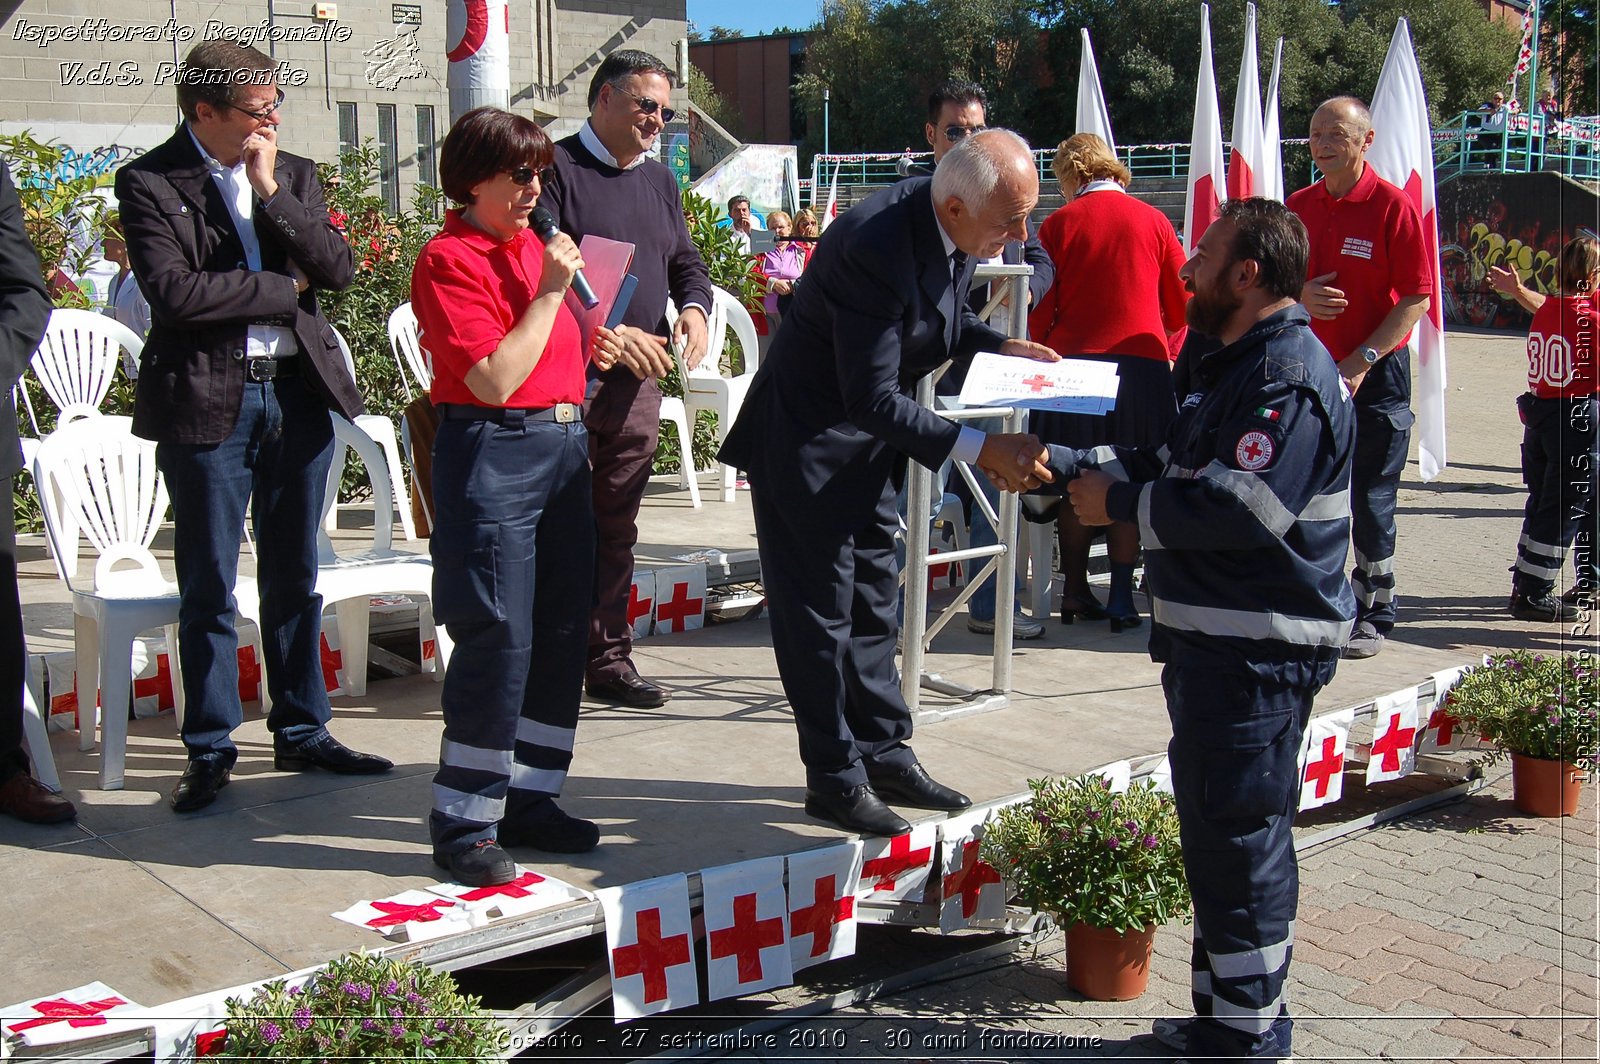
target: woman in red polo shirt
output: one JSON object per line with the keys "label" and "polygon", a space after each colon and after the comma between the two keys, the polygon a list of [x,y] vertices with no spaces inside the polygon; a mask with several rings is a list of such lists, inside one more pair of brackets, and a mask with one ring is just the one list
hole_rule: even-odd
{"label": "woman in red polo shirt", "polygon": [[[1044,441],[1072,447],[1160,445],[1176,413],[1168,338],[1183,327],[1187,295],[1178,272],[1186,261],[1171,224],[1159,211],[1125,193],[1131,176],[1099,136],[1081,132],[1060,143],[1051,165],[1067,203],[1042,223],[1038,238],[1056,266],[1056,280],[1029,316],[1030,337],[1066,357],[1115,363],[1120,378],[1116,406],[1105,415],[1036,413],[1032,428]],[[1086,574],[1090,544],[1096,530],[1080,524],[1070,505],[1062,504],[1057,515],[1064,585],[1060,620],[1109,618],[1114,631],[1137,626],[1141,621],[1133,600],[1133,574],[1139,546],[1137,527],[1122,522],[1106,527],[1112,581],[1104,610],[1092,595]]]}
{"label": "woman in red polo shirt", "polygon": [[[574,241],[560,233],[544,244],[528,227],[554,147],[536,123],[497,108],[480,108],[463,115],[445,138],[439,165],[443,191],[462,207],[447,212],[444,229],[425,246],[413,271],[412,302],[434,374],[430,397],[442,416],[434,448],[433,608],[454,643],[442,691],[444,730],[430,822],[434,861],[468,885],[495,885],[513,880],[516,868],[501,843],[563,853],[588,851],[599,841],[597,825],[565,814],[556,804],[572,755],[585,663],[595,550],[586,432],[581,417],[587,365],[580,327],[563,300],[581,259]],[[602,328],[594,340],[594,361],[604,369],[615,362],[619,339]]]}

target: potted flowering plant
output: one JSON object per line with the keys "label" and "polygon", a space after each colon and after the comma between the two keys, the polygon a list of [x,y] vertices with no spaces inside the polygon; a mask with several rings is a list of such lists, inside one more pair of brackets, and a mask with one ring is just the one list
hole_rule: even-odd
{"label": "potted flowering plant", "polygon": [[1477,733],[1512,758],[1514,802],[1523,812],[1546,816],[1575,814],[1581,786],[1600,749],[1600,665],[1591,654],[1541,654],[1523,650],[1486,658],[1483,665],[1468,668],[1446,694],[1440,707],[1468,731]]}
{"label": "potted flowering plant", "polygon": [[1178,837],[1178,822],[1172,798],[1149,781],[1136,781],[1124,792],[1113,791],[1101,776],[1030,780],[1030,800],[1001,809],[982,838],[986,859],[1006,875],[1019,899],[1036,910],[1054,914],[1067,929],[1067,974],[1069,986],[1096,1000],[1125,1000],[1142,994],[1148,980],[1150,955],[1156,926],[1171,919],[1188,917],[1190,899]]}
{"label": "potted flowering plant", "polygon": [[229,998],[225,1040],[200,1047],[196,1056],[223,1055],[235,1059],[315,1061],[404,1059],[477,1061],[505,1059],[510,1035],[477,998],[460,995],[453,977],[418,964],[365,953],[351,953],[332,962],[301,988],[274,981],[259,989],[248,1000]]}

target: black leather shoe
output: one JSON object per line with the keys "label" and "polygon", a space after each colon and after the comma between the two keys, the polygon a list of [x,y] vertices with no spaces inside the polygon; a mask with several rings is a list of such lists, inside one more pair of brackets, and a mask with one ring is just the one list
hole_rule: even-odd
{"label": "black leather shoe", "polygon": [[449,871],[455,882],[474,887],[493,886],[508,883],[516,878],[515,863],[494,839],[483,839],[467,850],[447,855],[434,854],[434,864]]}
{"label": "black leather shoe", "polygon": [[955,811],[970,808],[971,802],[968,797],[931,779],[920,764],[915,764],[903,772],[887,776],[876,776],[869,779],[873,790],[884,800],[891,803],[932,810]]}
{"label": "black leather shoe", "polygon": [[666,690],[641,678],[635,671],[630,671],[614,679],[597,683],[591,682],[586,685],[587,695],[597,700],[637,708],[654,708],[662,706],[671,696]]}
{"label": "black leather shoe", "polygon": [[1509,608],[1511,614],[1515,619],[1536,622],[1572,621],[1579,616],[1579,608],[1548,592],[1537,595],[1529,595],[1514,591],[1510,597]]}
{"label": "black leather shoe", "polygon": [[910,831],[910,824],[887,806],[869,784],[863,784],[842,793],[827,793],[807,789],[804,808],[808,815],[852,832],[875,836],[897,836]]}
{"label": "black leather shoe", "polygon": [[545,814],[515,821],[502,821],[498,829],[498,839],[502,846],[533,849],[545,852],[567,854],[586,853],[596,848],[600,835],[599,827],[593,822],[569,815],[551,802]]}
{"label": "black leather shoe", "polygon": [[278,771],[297,772],[318,768],[340,774],[357,775],[385,773],[394,767],[392,762],[379,756],[350,750],[329,734],[312,743],[304,743],[294,746],[274,741],[274,766]]}
{"label": "black leather shoe", "polygon": [[223,766],[215,759],[195,759],[189,761],[183,774],[170,794],[170,806],[177,812],[191,812],[209,806],[215,799],[221,788],[227,785],[230,779],[231,769]]}

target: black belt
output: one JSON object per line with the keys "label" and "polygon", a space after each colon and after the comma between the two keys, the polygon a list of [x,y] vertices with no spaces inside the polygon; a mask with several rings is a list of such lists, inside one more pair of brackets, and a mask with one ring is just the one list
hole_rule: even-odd
{"label": "black belt", "polygon": [[296,375],[300,372],[298,355],[283,358],[257,357],[244,359],[247,378],[251,381],[261,383]]}
{"label": "black belt", "polygon": [[569,423],[580,422],[583,414],[578,404],[564,403],[545,408],[502,408],[484,407],[468,404],[442,403],[436,407],[442,419],[449,420],[489,421],[505,425],[517,425],[527,421]]}

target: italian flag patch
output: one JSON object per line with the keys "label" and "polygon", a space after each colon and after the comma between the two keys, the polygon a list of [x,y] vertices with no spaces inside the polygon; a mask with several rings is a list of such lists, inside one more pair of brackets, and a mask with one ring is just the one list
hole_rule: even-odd
{"label": "italian flag patch", "polygon": [[1254,416],[1274,422],[1278,421],[1281,415],[1279,411],[1266,407],[1261,407],[1254,410]]}

